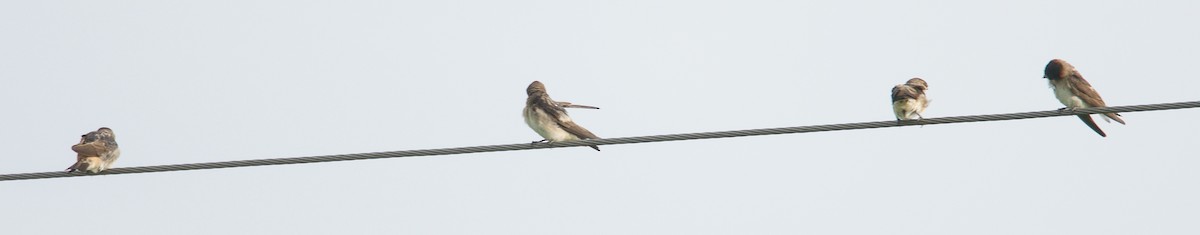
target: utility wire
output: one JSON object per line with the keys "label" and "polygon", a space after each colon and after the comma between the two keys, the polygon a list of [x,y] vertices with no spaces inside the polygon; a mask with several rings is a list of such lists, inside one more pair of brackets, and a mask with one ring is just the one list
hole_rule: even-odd
{"label": "utility wire", "polygon": [[13,174],[0,175],[0,181],[103,175],[145,173],[226,168],[342,161],[405,157],[448,155],[474,153],[586,146],[591,145],[610,145],[735,137],[864,129],[918,125],[929,125],[972,122],[995,121],[1051,117],[1116,112],[1122,113],[1192,108],[1200,107],[1200,101],[1092,108],[981,115],[929,118],[918,121],[882,121],[774,128],[658,135],[614,138],[532,144],[528,143],[431,149],[333,155],[215,162],[116,168],[107,170],[97,174],[69,173],[63,171]]}

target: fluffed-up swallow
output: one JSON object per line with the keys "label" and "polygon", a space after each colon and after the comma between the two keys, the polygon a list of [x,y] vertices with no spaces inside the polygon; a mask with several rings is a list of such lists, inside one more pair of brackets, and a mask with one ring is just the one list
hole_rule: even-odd
{"label": "fluffed-up swallow", "polygon": [[115,139],[115,135],[111,129],[106,127],[102,127],[97,130],[82,135],[79,143],[72,146],[71,149],[77,153],[77,162],[68,168],[66,172],[71,172],[82,171],[94,174],[109,169],[114,162],[119,158],[120,154],[119,147]]}
{"label": "fluffed-up swallow", "polygon": [[[1053,59],[1047,65],[1044,72],[1044,78],[1048,79],[1050,85],[1053,89],[1056,98],[1069,109],[1096,107],[1106,107],[1105,103],[1097,92],[1072,65],[1061,59]],[[1091,115],[1077,115],[1085,124],[1101,136],[1106,138],[1106,135],[1094,121]],[[1125,124],[1118,113],[1105,113],[1101,116],[1105,121],[1114,120],[1121,124]]]}
{"label": "fluffed-up swallow", "polygon": [[[537,133],[545,139],[533,143],[550,141],[551,143],[560,141],[591,139],[600,139],[599,137],[577,124],[569,117],[565,108],[575,108],[600,109],[597,107],[573,104],[569,102],[560,102],[552,100],[547,93],[544,85],[538,81],[534,81],[527,88],[527,99],[523,114],[526,124]],[[598,146],[593,145],[589,146],[599,152]]]}
{"label": "fluffed-up swallow", "polygon": [[924,118],[921,115],[929,105],[930,101],[926,97],[925,92],[928,88],[928,84],[921,78],[911,78],[906,83],[893,86],[891,96],[893,110],[897,120],[911,120],[915,118],[919,120]]}

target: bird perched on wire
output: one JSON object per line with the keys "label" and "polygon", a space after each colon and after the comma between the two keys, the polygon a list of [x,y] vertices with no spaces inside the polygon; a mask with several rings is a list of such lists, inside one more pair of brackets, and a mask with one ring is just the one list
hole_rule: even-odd
{"label": "bird perched on wire", "polygon": [[928,90],[928,84],[922,78],[911,78],[906,83],[897,85],[892,88],[891,98],[894,113],[898,121],[902,120],[923,119],[921,115],[929,105],[930,101],[926,96],[925,91]]}
{"label": "bird perched on wire", "polygon": [[[523,112],[523,116],[527,125],[545,139],[532,143],[549,142],[590,139],[600,139],[599,137],[577,124],[569,117],[565,108],[575,108],[600,109],[597,107],[573,104],[569,102],[560,102],[552,100],[547,93],[544,85],[538,81],[534,81],[528,86],[526,91],[528,96]],[[593,145],[589,146],[599,152],[598,146]]]}
{"label": "bird perched on wire", "polygon": [[[1061,59],[1053,59],[1046,66],[1044,72],[1044,78],[1048,79],[1050,85],[1053,89],[1056,98],[1067,107],[1063,110],[1072,110],[1078,108],[1101,107],[1106,107],[1106,105],[1096,90],[1082,76],[1072,65]],[[1087,126],[1103,137],[1107,136],[1094,121],[1090,115],[1084,114],[1082,115],[1077,115]],[[1103,113],[1102,118],[1107,122],[1114,120],[1121,124],[1125,124],[1118,113]]]}
{"label": "bird perched on wire", "polygon": [[106,127],[102,127],[97,130],[82,135],[79,143],[72,146],[71,149],[77,153],[77,162],[68,168],[66,172],[71,172],[82,171],[90,173],[97,173],[109,169],[113,163],[120,157],[120,149],[115,139],[115,135],[111,129]]}

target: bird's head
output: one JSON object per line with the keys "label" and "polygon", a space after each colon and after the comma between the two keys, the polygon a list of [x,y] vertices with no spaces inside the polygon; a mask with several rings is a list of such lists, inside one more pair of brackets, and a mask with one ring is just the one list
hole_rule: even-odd
{"label": "bird's head", "polygon": [[1068,63],[1064,60],[1060,59],[1052,59],[1046,66],[1044,73],[1044,78],[1052,80],[1057,80],[1071,75],[1071,73],[1075,70],[1073,66]]}
{"label": "bird's head", "polygon": [[914,87],[921,90],[927,90],[929,86],[928,85],[923,79],[919,78],[912,78],[907,81],[906,84]]}
{"label": "bird's head", "polygon": [[527,95],[533,95],[546,92],[545,87],[540,81],[533,81],[527,88]]}

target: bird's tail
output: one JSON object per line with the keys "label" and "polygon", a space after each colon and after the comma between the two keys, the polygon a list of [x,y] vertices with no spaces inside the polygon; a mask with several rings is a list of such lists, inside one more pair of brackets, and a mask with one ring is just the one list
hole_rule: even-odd
{"label": "bird's tail", "polygon": [[87,163],[82,159],[81,159],[75,163],[67,168],[65,172],[72,173],[70,172],[85,171],[89,167]]}
{"label": "bird's tail", "polygon": [[1113,120],[1123,125],[1127,123],[1120,118],[1120,114],[1116,113],[1104,113],[1102,117],[1106,121]]}
{"label": "bird's tail", "polygon": [[1106,137],[1106,135],[1095,122],[1093,118],[1089,115],[1084,114],[1086,115],[1077,115],[1087,126],[1103,137]]}

